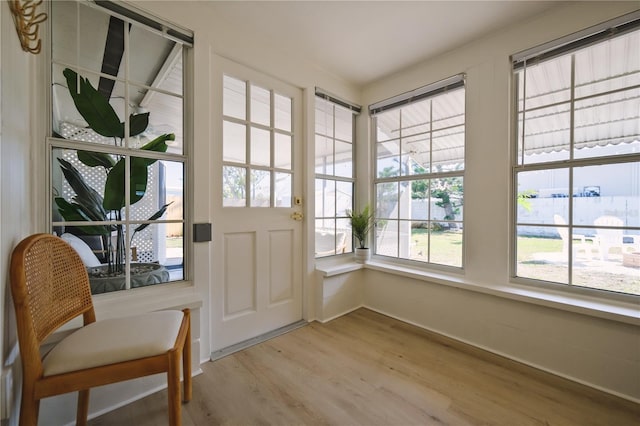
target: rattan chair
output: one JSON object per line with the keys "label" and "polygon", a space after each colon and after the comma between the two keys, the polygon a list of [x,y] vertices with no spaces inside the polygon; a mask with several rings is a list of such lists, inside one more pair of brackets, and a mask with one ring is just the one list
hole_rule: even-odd
{"label": "rattan chair", "polygon": [[[19,425],[37,425],[40,399],[55,395],[79,391],[76,424],[83,425],[87,424],[89,388],[159,373],[167,372],[169,425],[181,425],[180,380],[180,362],[181,356],[184,381],[183,402],[191,400],[190,327],[190,313],[188,309],[181,311],[161,311],[128,317],[96,321],[86,268],[73,248],[61,239],[50,234],[37,234],[26,238],[14,249],[11,261],[11,286],[16,314],[23,375],[23,386]],[[42,358],[40,351],[43,341],[62,325],[82,314],[84,325],[60,341]]]}

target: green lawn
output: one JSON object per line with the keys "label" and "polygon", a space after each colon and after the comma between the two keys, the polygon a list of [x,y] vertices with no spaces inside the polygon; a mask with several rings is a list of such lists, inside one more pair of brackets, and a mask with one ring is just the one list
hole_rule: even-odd
{"label": "green lawn", "polygon": [[[458,231],[435,231],[431,230],[431,239],[432,259],[434,256],[440,259],[462,258],[462,233]],[[534,253],[549,252],[562,252],[562,241],[559,239],[532,237],[518,237],[518,261],[531,259]],[[428,237],[428,229],[413,228],[412,231],[412,251],[416,253],[427,253]]]}
{"label": "green lawn", "polygon": [[[438,257],[457,257],[461,256],[462,239],[462,232],[456,231],[431,231],[431,244],[432,256],[438,252]],[[562,240],[558,238],[518,237],[518,261],[530,259],[534,253],[550,252],[549,253],[562,251]],[[413,244],[420,251],[426,252],[428,240],[428,229],[423,229],[415,228],[411,230],[411,236]]]}
{"label": "green lawn", "polygon": [[[518,261],[530,259],[534,253],[551,252],[562,252],[562,239],[531,237],[518,237]],[[443,257],[456,257],[461,255],[462,239],[462,233],[458,231],[431,231],[431,249]],[[428,229],[413,228],[412,231],[412,246],[419,248],[415,252],[423,250],[426,253],[428,241]]]}
{"label": "green lawn", "polygon": [[562,252],[562,239],[533,237],[518,237],[518,261],[530,259],[534,253],[555,252]]}
{"label": "green lawn", "polygon": [[[611,254],[609,263],[600,263],[594,250],[589,258],[580,253],[573,264],[572,275],[572,285],[633,294],[640,294],[640,269],[623,267],[620,255]],[[568,263],[563,261],[563,245],[561,239],[534,237],[518,237],[517,257],[518,265],[517,276],[568,284]],[[455,231],[431,231],[431,261],[436,263],[454,266],[460,266],[462,257],[462,233]],[[428,229],[412,229],[412,241],[411,250],[413,259],[427,261],[426,257],[428,241]]]}
{"label": "green lawn", "polygon": [[[461,266],[462,262],[462,231],[431,231],[431,262],[452,266]],[[412,258],[416,260],[427,260],[429,234],[427,229],[417,228],[413,228],[411,237],[412,241],[411,248]]]}

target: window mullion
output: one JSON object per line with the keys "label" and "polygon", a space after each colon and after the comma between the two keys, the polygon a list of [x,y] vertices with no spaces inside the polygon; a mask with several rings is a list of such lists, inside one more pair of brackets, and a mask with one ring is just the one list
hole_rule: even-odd
{"label": "window mullion", "polygon": [[401,210],[402,206],[400,201],[402,196],[401,191],[400,193],[401,187],[400,183],[402,179],[407,177],[403,175],[403,168],[402,164],[403,158],[403,152],[402,152],[404,132],[404,118],[403,109],[400,109],[399,114],[399,131],[398,140],[399,162],[398,180],[396,178],[396,183],[397,203],[398,207],[397,212],[397,216],[395,220],[397,224],[396,253],[396,257],[400,259],[401,249],[400,251],[401,229]]}
{"label": "window mullion", "polygon": [[126,284],[125,289],[131,289],[131,274],[129,258],[130,249],[129,234],[131,231],[129,227],[131,187],[131,156],[127,155],[125,157],[125,214],[124,223],[119,226],[124,226],[122,233],[124,241],[124,256],[125,274],[126,278],[125,282]]}
{"label": "window mullion", "polygon": [[251,182],[252,178],[251,173],[252,169],[250,165],[252,156],[251,147],[251,126],[252,128],[251,119],[251,85],[249,81],[245,81],[245,88],[246,95],[245,102],[246,132],[246,155],[245,176],[245,207],[250,207],[251,203]]}
{"label": "window mullion", "polygon": [[[431,193],[432,179],[428,179],[427,202],[428,221],[427,234],[427,262],[431,262],[431,242],[433,223],[432,219],[431,197]],[[429,99],[429,150],[430,154],[429,159],[429,172],[433,174],[433,103],[433,99]]]}
{"label": "window mullion", "polygon": [[570,88],[570,113],[569,138],[570,142],[569,147],[570,147],[569,158],[570,162],[574,160],[575,143],[575,65],[575,55],[571,55],[571,65]]}
{"label": "window mullion", "polygon": [[[125,159],[125,207],[124,205],[125,214],[122,233],[124,241],[124,264],[125,268],[126,284],[125,289],[131,289],[131,283],[130,246],[130,240],[129,236],[131,232],[130,226],[130,218],[131,208],[130,204],[131,196],[131,156],[126,154]],[[130,95],[131,91],[130,82],[130,32],[125,30],[123,35],[124,41],[124,67],[125,83],[124,88],[125,92],[124,113],[124,145],[127,149],[131,149],[130,128]],[[127,25],[123,26],[126,30]]]}
{"label": "window mullion", "polygon": [[[568,193],[569,197],[568,214],[568,218],[567,222],[569,223],[568,234],[568,282],[571,286],[573,282],[573,253],[574,249],[573,244],[573,222],[574,187],[573,182],[574,174],[574,170],[573,166],[569,166],[569,186]],[[575,145],[575,60],[575,54],[571,54],[571,61],[570,95],[570,100],[569,149],[569,161],[572,163],[574,159]]]}
{"label": "window mullion", "polygon": [[330,116],[332,123],[332,148],[333,158],[332,162],[333,166],[333,174],[332,178],[334,191],[333,196],[333,202],[334,210],[332,219],[333,223],[334,235],[333,233],[334,246],[337,250],[337,238],[338,234],[337,229],[337,221],[336,217],[338,214],[338,196],[337,198],[338,188],[336,177],[336,108],[335,104],[331,103],[331,116]]}
{"label": "window mullion", "polygon": [[270,119],[269,140],[270,146],[270,166],[269,171],[270,187],[270,207],[275,207],[276,202],[275,197],[275,183],[276,183],[274,170],[275,166],[275,99],[275,95],[274,90],[269,90]]}
{"label": "window mullion", "polygon": [[332,126],[332,133],[331,137],[332,153],[332,164],[333,172],[332,174],[335,179],[336,173],[336,116],[336,110],[335,105],[332,104],[331,107],[331,117],[330,115]]}
{"label": "window mullion", "polygon": [[333,181],[334,186],[333,201],[334,209],[334,213],[332,218],[331,218],[333,222],[334,236],[333,234],[334,245],[337,249],[338,238],[337,240],[338,233],[337,231],[338,201],[338,188],[337,181]]}
{"label": "window mullion", "polygon": [[[524,67],[522,74],[523,76],[523,82],[522,105],[522,140],[519,142],[520,146],[520,159],[519,164],[525,164],[524,158],[525,154],[525,138],[526,132],[527,102],[527,86],[528,82],[527,75],[528,77],[527,68],[527,63],[525,60]],[[519,116],[518,121],[519,123]]]}

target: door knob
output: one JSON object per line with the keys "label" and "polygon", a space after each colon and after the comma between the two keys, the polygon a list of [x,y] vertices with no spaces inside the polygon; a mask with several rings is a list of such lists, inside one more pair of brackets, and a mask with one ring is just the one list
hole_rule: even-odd
{"label": "door knob", "polygon": [[297,221],[302,221],[303,217],[304,217],[302,213],[296,211],[292,215],[291,213],[291,218]]}

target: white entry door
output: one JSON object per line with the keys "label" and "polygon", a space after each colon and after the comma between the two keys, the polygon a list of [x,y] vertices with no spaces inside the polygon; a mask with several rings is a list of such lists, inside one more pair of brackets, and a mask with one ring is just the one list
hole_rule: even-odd
{"label": "white entry door", "polygon": [[302,319],[302,152],[300,140],[302,133],[302,90],[217,56],[213,62],[212,97],[216,102],[212,124],[214,139],[212,147],[215,171],[223,179],[214,181],[212,191],[214,210],[213,230],[214,278],[212,289],[212,350],[216,351],[298,321]]}

